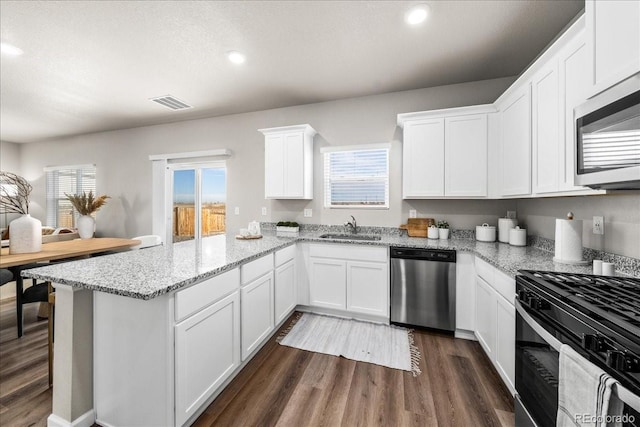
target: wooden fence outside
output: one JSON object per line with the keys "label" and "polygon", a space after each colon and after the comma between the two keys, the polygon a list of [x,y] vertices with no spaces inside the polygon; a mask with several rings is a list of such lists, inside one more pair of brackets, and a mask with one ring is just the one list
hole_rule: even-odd
{"label": "wooden fence outside", "polygon": [[[202,212],[201,216],[202,224],[202,236],[209,236],[224,233],[225,229],[226,209],[225,205],[217,204],[213,205],[206,205],[202,207]],[[193,237],[195,234],[195,207],[192,205],[174,205],[173,212],[173,235],[179,237]]]}

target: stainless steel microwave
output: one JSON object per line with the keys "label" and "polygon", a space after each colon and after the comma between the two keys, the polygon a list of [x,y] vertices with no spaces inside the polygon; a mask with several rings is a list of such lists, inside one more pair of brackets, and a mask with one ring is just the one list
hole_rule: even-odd
{"label": "stainless steel microwave", "polygon": [[595,96],[574,110],[576,127],[576,157],[575,184],[600,189],[640,189],[640,72],[624,81]]}

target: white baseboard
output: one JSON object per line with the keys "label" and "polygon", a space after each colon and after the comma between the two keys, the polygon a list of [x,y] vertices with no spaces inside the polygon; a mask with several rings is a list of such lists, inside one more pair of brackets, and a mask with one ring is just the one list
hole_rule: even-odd
{"label": "white baseboard", "polygon": [[477,341],[477,340],[473,331],[462,330],[460,329],[461,330],[456,330],[454,335],[456,339],[457,338],[475,341]]}
{"label": "white baseboard", "polygon": [[76,419],[70,422],[58,416],[59,415],[51,414],[47,419],[47,427],[90,427],[94,424],[95,420],[95,413],[93,409],[91,409]]}

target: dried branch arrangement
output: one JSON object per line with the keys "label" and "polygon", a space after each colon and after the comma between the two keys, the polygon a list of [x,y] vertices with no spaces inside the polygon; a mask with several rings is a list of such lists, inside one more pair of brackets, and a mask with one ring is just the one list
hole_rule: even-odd
{"label": "dried branch arrangement", "polygon": [[0,172],[0,208],[3,212],[10,213],[29,214],[29,196],[33,187],[23,178],[15,174],[7,172]]}
{"label": "dried branch arrangement", "polygon": [[91,190],[88,194],[84,192],[80,195],[70,195],[66,193],[64,194],[79,214],[82,215],[90,215],[100,209],[104,204],[105,206],[107,199],[111,196],[103,195],[94,197],[93,192]]}

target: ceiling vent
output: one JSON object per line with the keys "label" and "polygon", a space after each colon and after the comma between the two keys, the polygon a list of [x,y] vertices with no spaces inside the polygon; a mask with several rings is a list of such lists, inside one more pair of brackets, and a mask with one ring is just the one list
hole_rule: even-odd
{"label": "ceiling vent", "polygon": [[181,110],[193,108],[193,107],[185,103],[170,95],[165,95],[167,96],[158,97],[150,99],[152,101],[172,110]]}

